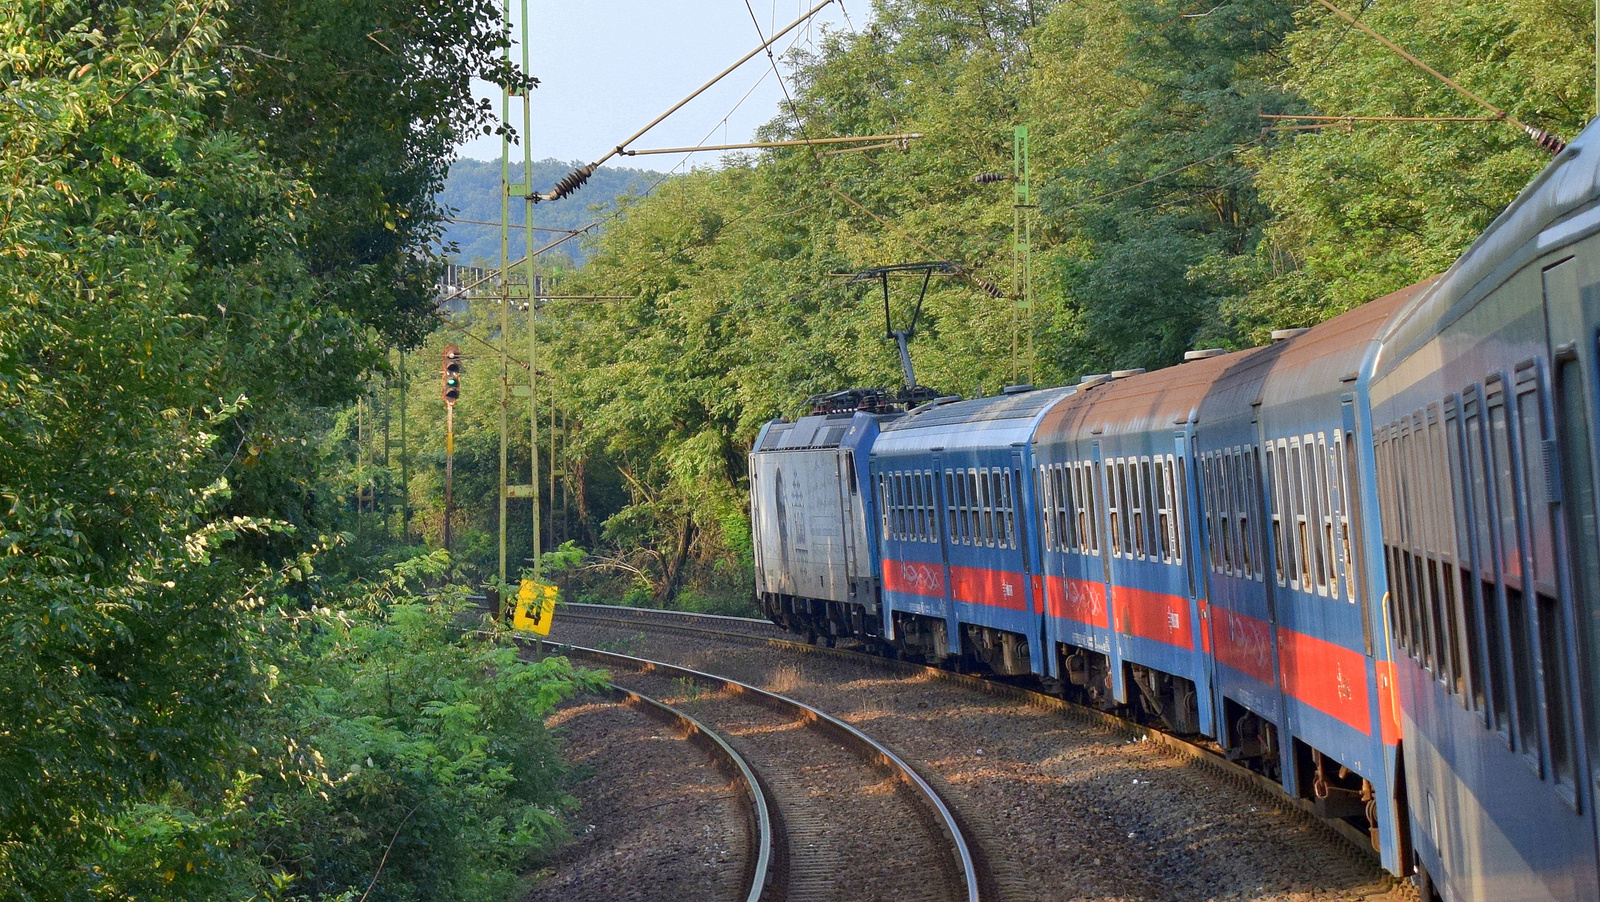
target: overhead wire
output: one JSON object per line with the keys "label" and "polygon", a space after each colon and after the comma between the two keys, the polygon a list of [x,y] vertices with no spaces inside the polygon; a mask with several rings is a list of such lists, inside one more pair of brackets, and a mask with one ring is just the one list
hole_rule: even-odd
{"label": "overhead wire", "polygon": [[[566,236],[535,251],[532,256],[537,257],[573,238],[621,218],[627,212],[625,208],[617,208],[610,215],[594,221],[576,230],[559,230],[569,232]],[[768,74],[765,70],[751,87],[706,134],[697,146],[703,145],[749,99],[765,80]],[[641,199],[652,195],[659,186],[672,177],[690,160],[692,154],[686,153],[673,168],[662,174],[639,195]],[[459,287],[453,292],[440,299],[439,305],[465,296],[468,291],[491,280],[497,271]],[[508,269],[521,265],[528,259],[526,255],[506,265]],[[799,40],[798,35],[785,50],[791,49]]]}

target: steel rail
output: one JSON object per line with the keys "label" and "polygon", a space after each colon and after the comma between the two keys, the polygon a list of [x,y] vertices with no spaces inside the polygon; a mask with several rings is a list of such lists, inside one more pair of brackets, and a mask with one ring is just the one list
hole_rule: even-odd
{"label": "steel rail", "polygon": [[749,802],[747,832],[756,851],[747,864],[745,878],[749,888],[744,902],[759,902],[770,880],[774,846],[773,827],[774,820],[771,804],[750,765],[720,734],[708,728],[692,717],[656,699],[613,684],[607,684],[607,690],[625,704],[642,710],[650,717],[685,729],[687,739],[706,751],[741,784],[741,790]]}
{"label": "steel rail", "polygon": [[[797,654],[823,655],[866,663],[910,676],[920,676],[1061,714],[1135,738],[1153,742],[1231,782],[1255,791],[1271,802],[1337,835],[1373,863],[1381,863],[1369,836],[1344,821],[1322,817],[1314,811],[1311,801],[1291,796],[1277,782],[1223,757],[1212,749],[1122,717],[1055,696],[997,680],[851,650],[809,644],[803,642],[668,623],[638,615],[604,615],[587,611],[568,611],[570,619],[652,626],[664,631],[713,636],[724,641],[762,645]],[[689,620],[716,616],[685,612],[653,610],[649,613]],[[642,610],[599,605],[582,605],[616,612]],[[770,621],[748,618],[720,618],[729,620],[770,625]]]}
{"label": "steel rail", "polygon": [[884,767],[918,792],[934,815],[938,826],[948,842],[962,876],[965,898],[970,902],[989,902],[979,892],[978,860],[974,855],[966,832],[950,807],[918,772],[892,751],[847,723],[799,701],[728,678],[671,664],[580,646],[546,642],[547,653],[559,653],[646,673],[655,672],[712,685],[724,690],[748,697],[783,713],[798,712],[809,722],[820,726],[854,746],[867,761]]}

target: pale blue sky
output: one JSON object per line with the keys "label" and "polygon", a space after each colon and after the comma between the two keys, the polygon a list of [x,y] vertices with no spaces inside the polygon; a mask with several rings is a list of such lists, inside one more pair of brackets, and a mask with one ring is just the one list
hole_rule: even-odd
{"label": "pale blue sky", "polygon": [[[527,0],[532,31],[530,69],[542,84],[530,97],[533,120],[531,143],[534,159],[595,160],[761,43],[745,0]],[[754,58],[631,145],[639,149],[734,143],[750,140],[754,129],[779,114],[784,95],[764,53]],[[860,30],[870,22],[870,0],[837,1],[772,46],[786,80],[790,74],[780,55],[784,48],[820,46],[822,29],[849,30],[847,20]],[[766,37],[794,21],[820,0],[748,0]],[[614,159],[607,164],[667,171],[682,162],[681,156],[637,156]],[[500,139],[491,137],[462,146],[461,157],[499,159]],[[699,153],[687,165],[716,165],[718,153]],[[499,90],[489,87],[499,110]],[[512,160],[519,160],[522,152],[514,147]]]}

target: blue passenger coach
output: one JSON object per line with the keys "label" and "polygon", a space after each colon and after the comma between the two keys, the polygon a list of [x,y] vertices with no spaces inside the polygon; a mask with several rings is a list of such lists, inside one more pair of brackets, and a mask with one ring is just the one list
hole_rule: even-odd
{"label": "blue passenger coach", "polygon": [[1421,870],[1445,899],[1478,902],[1593,900],[1600,896],[1596,857],[1595,784],[1600,715],[1600,543],[1596,528],[1594,439],[1600,309],[1600,137],[1592,125],[1509,207],[1454,266],[1389,329],[1373,382],[1373,414],[1379,467],[1384,559],[1391,589],[1388,628],[1396,645],[1411,829]]}
{"label": "blue passenger coach", "polygon": [[1205,586],[1194,564],[1201,537],[1193,510],[1193,426],[1201,399],[1222,369],[1251,352],[1223,356],[1219,350],[1172,369],[1146,374],[1110,374],[1085,377],[1076,395],[1054,408],[1042,424],[1035,442],[1043,519],[1045,628],[1050,650],[1050,675],[1082,690],[1089,702],[1106,708],[1131,702],[1178,733],[1210,733],[1213,716],[1205,616]]}
{"label": "blue passenger coach", "polygon": [[1221,716],[1217,737],[1233,758],[1255,758],[1262,770],[1277,775],[1287,792],[1310,801],[1319,814],[1366,828],[1388,867],[1402,869],[1395,765],[1399,733],[1389,648],[1381,629],[1385,580],[1375,554],[1376,529],[1361,517],[1375,502],[1374,467],[1370,444],[1368,385],[1381,334],[1390,318],[1425,287],[1424,283],[1379,299],[1307,330],[1291,330],[1222,376],[1202,406],[1196,442],[1207,547],[1202,563],[1209,586],[1217,703]]}
{"label": "blue passenger coach", "polygon": [[879,515],[884,589],[884,636],[902,651],[934,662],[960,654],[1002,674],[1034,673],[1041,661],[1039,614],[1032,576],[1040,572],[1035,529],[1030,441],[1040,416],[1074,389],[1029,390],[1022,386],[998,397],[925,405],[885,428],[871,451],[873,489]]}

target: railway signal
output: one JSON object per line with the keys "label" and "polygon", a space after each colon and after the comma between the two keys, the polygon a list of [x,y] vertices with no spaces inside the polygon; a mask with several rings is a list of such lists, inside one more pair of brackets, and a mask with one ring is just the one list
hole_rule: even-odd
{"label": "railway signal", "polygon": [[441,394],[446,403],[453,406],[459,398],[460,392],[461,356],[458,346],[452,344],[446,346],[443,353],[443,361],[441,371]]}

